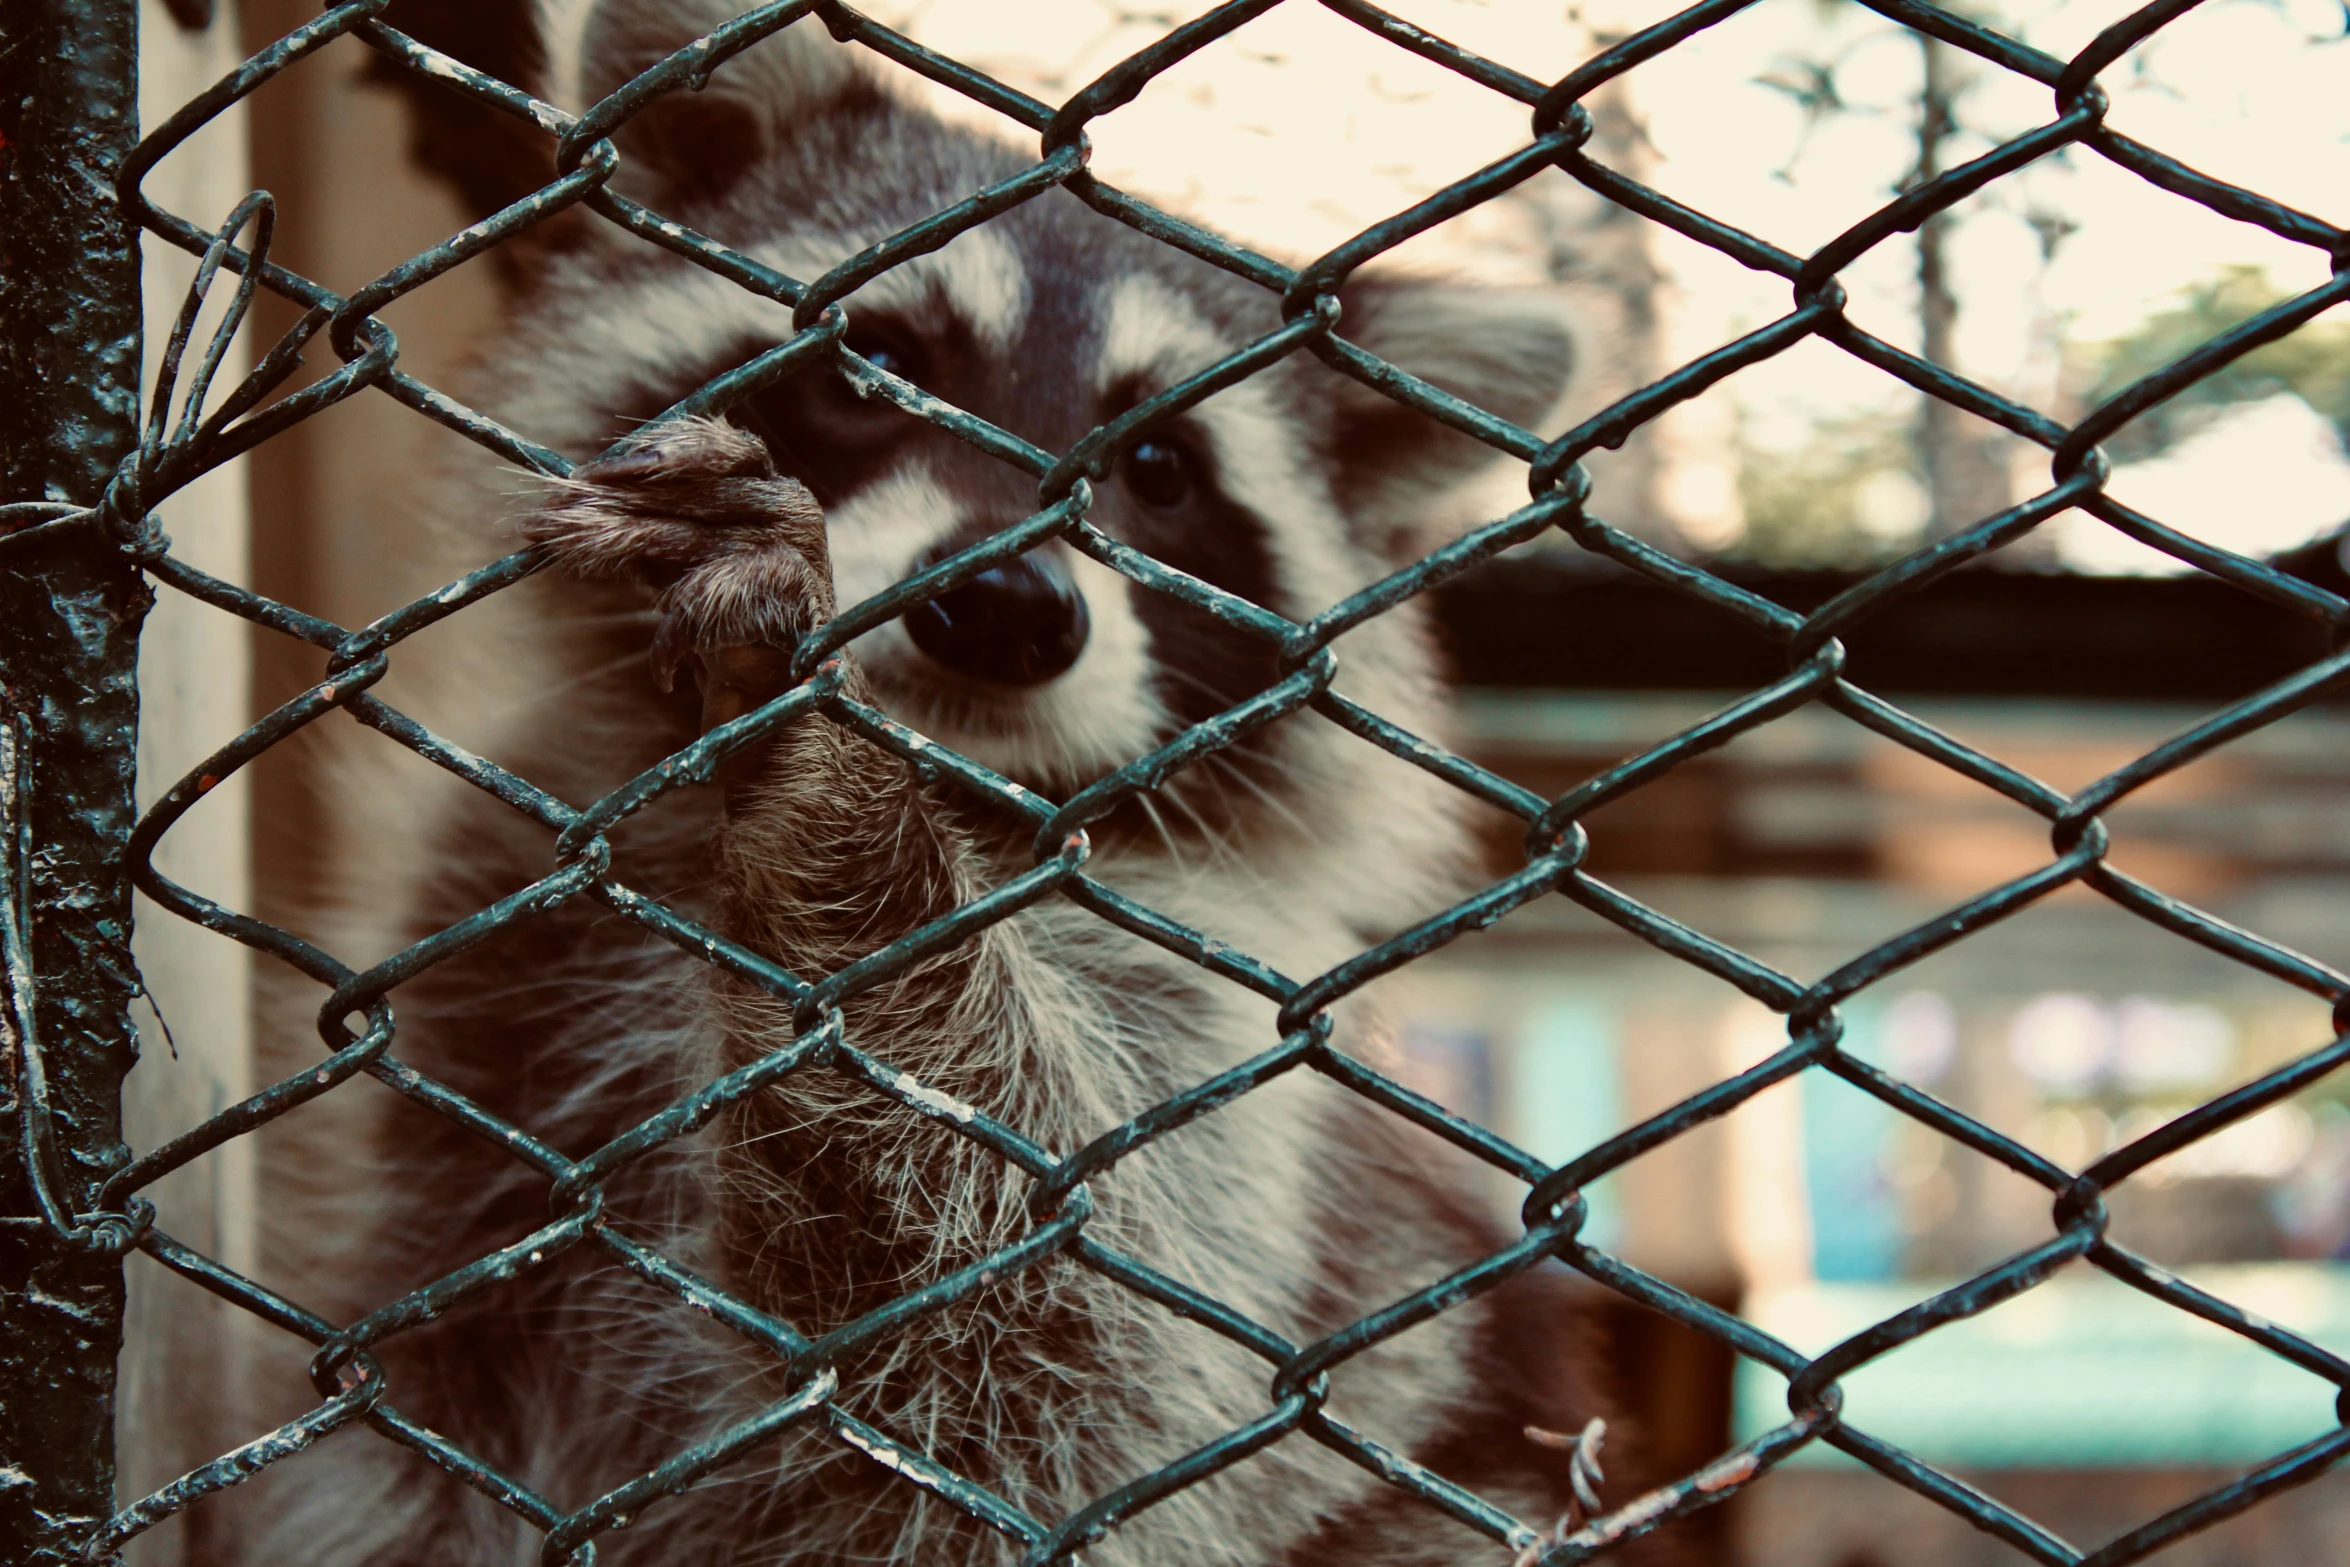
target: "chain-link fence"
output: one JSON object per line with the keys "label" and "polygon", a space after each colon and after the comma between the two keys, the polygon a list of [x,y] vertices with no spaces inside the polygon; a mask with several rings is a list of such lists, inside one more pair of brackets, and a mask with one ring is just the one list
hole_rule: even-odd
{"label": "chain-link fence", "polygon": [[[1035,100],[829,0],[779,0],[726,23],[576,117],[387,27],[382,0],[331,7],[128,145],[131,22],[121,5],[57,4],[40,14],[58,67],[18,131],[20,305],[63,350],[12,343],[41,417],[1,515],[12,602],[67,607],[5,628],[9,717],[0,741],[14,1138],[6,1239],[62,1314],[6,1349],[13,1490],[31,1560],[107,1560],[143,1531],[356,1425],[442,1468],[543,1535],[543,1561],[584,1561],[613,1528],[660,1529],[663,1499],[788,1431],[819,1432],[1003,1534],[1035,1565],[1065,1561],[1158,1502],[1277,1443],[1320,1443],[1490,1540],[1460,1559],[1582,1561],[1741,1490],[1802,1447],[1827,1443],[2044,1563],[2126,1563],[2323,1472],[2350,1449],[2350,1361],[2184,1282],[2107,1237],[2106,1193],[2150,1164],[2318,1081],[2350,1055],[2340,1036],[2076,1171],[1842,1049],[1838,1007],[1870,986],[2066,887],[2085,887],[2159,928],[2326,1000],[2349,1028],[2350,978],[2113,868],[2104,815],[2134,792],[2329,693],[2350,676],[2350,652],[2318,659],[2072,794],[2048,786],[1844,679],[1844,640],[1910,596],[2074,508],[2340,640],[2350,602],[2109,499],[2100,444],[2136,417],[2350,297],[2350,232],[2194,170],[2108,127],[2099,77],[2194,3],[2158,0],[2064,60],[1918,0],[1868,0],[1881,15],[2050,91],[2047,122],[1902,194],[1808,257],[1724,225],[1589,157],[1591,94],[1753,1],[1706,0],[1606,49],[1554,83],[1473,54],[1360,0],[1320,0],[1327,11],[1528,111],[1525,146],[1300,267],[1282,266],[1090,175],[1086,128],[1280,0],[1234,0],[1172,30],[1057,106]],[[565,457],[407,374],[382,310],[561,213],[615,226],[793,314],[796,333],[691,393],[669,415],[717,413],[790,375],[841,376],[1034,480],[1033,514],[829,619],[798,646],[788,690],[581,809],[440,737],[372,693],[408,639],[540,571],[541,551],[500,558],[365,626],[337,625],[175,559],[153,509],[199,476],[350,397],[383,395],[536,475],[569,473]],[[2340,1389],[2341,1428],[2091,1550],[1841,1419],[1840,1377],[2080,1264],[2219,1326]],[[1585,1242],[1586,1185],[1801,1073],[1829,1073],[2048,1192],[2048,1239],[1813,1357]],[[2048,862],[1802,983],[1587,873],[1583,818],[1688,760],[1816,703],[2047,820]],[[1863,330],[1844,315],[1841,270],[2006,175],[2068,148],[2329,259],[2332,281],[2264,311],[2065,425]],[[1554,1537],[1324,1412],[1329,1370],[1550,1258],[1786,1377],[1787,1421],[1689,1474]],[[1815,338],[2049,453],[2049,485],[1798,614],[1593,516],[1582,459],[1737,372]],[[1520,1238],[1313,1343],[1298,1344],[1089,1235],[1089,1178],[1290,1071],[1317,1073],[1524,1185]],[[1330,1008],[1379,977],[1548,896],[1564,897],[1786,1017],[1785,1047],[1556,1168],[1398,1084],[1332,1042]],[[1350,344],[1338,290],[1363,263],[1553,168],[1618,206],[1789,285],[1788,311],[1546,441]],[[1306,711],[1525,824],[1522,867],[1320,975],[1290,978],[1089,875],[1088,827],[1257,730]],[[1337,693],[1342,633],[1545,534],[1627,567],[1784,650],[1786,674],[1555,799],[1542,798]],[[1029,1178],[1031,1222],[1012,1244],[813,1338],[710,1285],[604,1216],[604,1182],[788,1074],[833,1075],[893,1100]],[[1305,355],[1525,466],[1531,501],[1297,622],[1170,567],[1088,522],[1094,478],[1171,418],[1292,355]],[[840,1358],[994,1279],[1057,1259],[1091,1270],[1263,1359],[1264,1414],[1065,1517],[1040,1517],[838,1407]],[[1039,449],[851,354],[842,300],[860,286],[1051,189],[1277,297],[1282,325],[1056,452]],[[1049,539],[1260,640],[1278,656],[1278,679],[1056,802],[908,730],[844,690],[839,653],[853,638]],[[609,833],[791,725],[840,725],[1034,832],[1035,867],[835,973],[792,974],[613,875]],[[841,1024],[843,1004],[1041,900],[1063,900],[1278,1005],[1278,1035],[1256,1056],[1061,1154],[989,1114],[946,1101]],[[1038,146],[1033,164],[808,279],[794,278],[613,192],[618,129],[786,28],[815,29],[969,99]],[[585,1504],[569,1508],[403,1413],[375,1347],[578,1246],[733,1326],[789,1380],[790,1395]],[[459,951],[585,899],[783,1003],[806,1032],[585,1156],[571,1158],[398,1059],[398,989]],[[555,865],[537,881],[365,969],[155,871],[155,845],[219,782],[337,708],[536,823]],[[547,1184],[554,1214],[539,1231],[348,1322],[332,1321],[166,1234],[141,1192],[171,1172],[364,1075],[505,1148]],[[257,194],[222,220],[158,210],[140,191],[156,162],[242,98],[346,35],[542,137],[557,175],[533,193],[345,296],[269,262],[273,203]],[[159,1146],[114,1158],[115,1089],[129,1056],[128,887],[329,988],[316,1063]],[[107,1493],[107,1368],[119,1339],[120,1259],[133,1250],[313,1347],[314,1409],[118,1511]],[[233,737],[132,823],[126,761],[142,578],[324,655],[317,684]],[[123,348],[136,334],[128,220],[203,260],[135,432]],[[291,300],[301,317],[223,397],[214,379],[260,290]],[[304,354],[326,347],[341,367],[286,394]],[[232,295],[208,340],[194,330],[208,295]],[[75,184],[96,170],[119,196],[120,215]]]}

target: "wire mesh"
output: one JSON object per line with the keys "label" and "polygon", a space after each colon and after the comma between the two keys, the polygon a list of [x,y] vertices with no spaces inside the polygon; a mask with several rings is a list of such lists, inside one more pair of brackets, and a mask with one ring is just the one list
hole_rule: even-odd
{"label": "wire mesh", "polygon": [[[153,803],[132,838],[132,876],[158,905],[327,985],[318,1062],[122,1166],[87,1213],[57,1195],[23,929],[5,936],[22,1070],[18,1109],[45,1220],[62,1240],[116,1255],[134,1249],[313,1346],[314,1409],[128,1506],[91,1532],[85,1554],[107,1560],[143,1530],[356,1424],[435,1463],[543,1534],[542,1561],[588,1561],[595,1541],[749,1449],[801,1428],[832,1436],[1016,1541],[1030,1564],[1059,1563],[1158,1501],[1278,1441],[1320,1442],[1530,1561],[1576,1563],[1740,1490],[1806,1445],[1828,1444],[2045,1564],[2127,1563],[2321,1473],[2350,1451],[2350,1361],[2168,1273],[2107,1236],[2106,1193],[2150,1164],[2318,1081],[2350,1056],[2350,978],[2113,868],[2104,815],[2139,789],[2339,688],[2350,672],[2341,650],[2233,703],[2077,792],[2055,790],[1843,678],[1844,634],[2072,507],[2342,641],[2350,602],[2268,565],[2200,540],[2107,497],[2101,443],[2139,415],[2350,297],[2350,232],[2190,168],[2108,126],[2098,78],[2190,6],[2161,0],[2112,25],[2069,61],[1919,0],[1866,0],[1879,14],[2050,91],[2047,122],[1903,193],[1818,250],[1798,256],[1692,210],[1589,156],[1591,94],[1753,1],[1706,0],[1608,48],[1553,83],[1475,55],[1361,0],[1319,0],[1326,10],[1529,111],[1525,145],[1298,268],[1278,264],[1100,181],[1086,169],[1086,129],[1177,63],[1281,3],[1235,0],[1174,28],[1055,107],[827,0],[777,0],[723,25],[576,117],[419,43],[378,19],[390,0],[353,0],[270,45],[148,135],[120,174],[119,199],[142,226],[202,260],[149,401],[144,438],[95,509],[13,505],[2,550],[69,529],[100,528],[157,583],[323,653],[323,678],[230,740]],[[445,273],[574,206],[793,312],[794,336],[680,401],[668,416],[708,412],[795,370],[843,376],[1033,477],[1032,516],[839,614],[799,645],[790,689],[581,809],[456,746],[372,694],[404,641],[538,571],[542,553],[510,554],[362,627],[341,626],[201,572],[173,555],[153,508],[200,475],[343,400],[377,393],[538,475],[570,472],[566,458],[407,374],[381,311]],[[2081,1262],[2341,1388],[2338,1428],[2090,1551],[1842,1418],[1840,1379],[1928,1333],[2014,1298]],[[1947,946],[2077,884],[2158,927],[2333,1003],[2336,1037],[2075,1172],[1842,1048],[1841,1003]],[[2048,1238],[1813,1357],[1586,1242],[1585,1186],[1802,1073],[1828,1073],[2047,1191]],[[2048,862],[1867,950],[1807,985],[1632,898],[1586,871],[1583,818],[1687,761],[1815,703],[2046,819]],[[2228,330],[2066,425],[1858,328],[1843,313],[1842,269],[2004,176],[2068,147],[2102,158],[2178,198],[2326,255],[2332,279]],[[1785,1376],[1789,1418],[1700,1469],[1555,1537],[1389,1451],[1322,1410],[1329,1369],[1549,1257]],[[1911,553],[1806,615],[1648,545],[1590,512],[1583,459],[1735,373],[1813,337],[2048,452],[2051,482],[2036,496]],[[1292,1069],[1319,1073],[1524,1184],[1522,1237],[1315,1343],[1296,1344],[1089,1235],[1088,1179],[1187,1122]],[[1545,896],[1561,896],[1785,1016],[1788,1042],[1767,1058],[1554,1168],[1395,1082],[1332,1044],[1329,1008],[1373,980]],[[1307,710],[1525,823],[1522,867],[1321,975],[1296,980],[1124,896],[1087,873],[1088,825],[1259,726]],[[1031,1227],[1004,1249],[812,1340],[705,1282],[604,1220],[602,1185],[618,1171],[787,1074],[841,1074],[976,1142],[1032,1180]],[[1336,639],[1348,629],[1511,549],[1553,531],[1777,642],[1786,674],[1555,799],[1545,799],[1335,693]],[[1091,481],[1108,459],[1213,392],[1302,353],[1526,466],[1531,499],[1308,620],[1291,620],[1171,569],[1087,522]],[[1346,341],[1337,292],[1355,268],[1546,169],[1790,287],[1787,312],[1543,441]],[[998,1275],[1065,1258],[1217,1331],[1266,1363],[1264,1415],[1064,1518],[1041,1518],[839,1408],[840,1356]],[[849,353],[842,299],[880,274],[1051,188],[1278,296],[1281,326],[1056,453],[1034,448]],[[859,633],[1047,538],[1258,636],[1279,652],[1278,681],[1057,802],[1020,787],[844,694],[838,652]],[[789,724],[839,724],[1034,826],[1035,868],[835,974],[792,975],[612,875],[609,832]],[[844,1032],[840,1006],[915,961],[1047,898],[1062,898],[1279,1004],[1279,1036],[1266,1052],[1060,1157],[984,1112],[937,1116],[934,1093]],[[615,130],[647,106],[788,27],[818,28],[971,99],[1038,143],[1034,164],[803,282],[614,193]],[[573,1510],[403,1414],[372,1350],[421,1321],[578,1245],[713,1313],[786,1369],[790,1396]],[[582,1158],[569,1158],[393,1056],[396,988],[492,934],[584,898],[788,1003],[804,1033]],[[217,782],[338,708],[543,827],[556,864],[541,880],[365,969],[156,872],[154,847]],[[363,1075],[502,1144],[549,1183],[555,1216],[531,1235],[347,1324],[331,1321],[165,1234],[141,1192],[168,1173]],[[211,232],[141,195],[146,171],[229,106],[345,35],[532,128],[553,146],[555,179],[345,296],[269,261],[273,202],[256,193]],[[210,386],[261,288],[305,312],[223,398]],[[0,733],[0,776],[16,875],[31,858],[13,803],[23,740]],[[340,368],[281,397],[305,350],[324,340]],[[232,278],[226,316],[192,356],[200,305]]]}

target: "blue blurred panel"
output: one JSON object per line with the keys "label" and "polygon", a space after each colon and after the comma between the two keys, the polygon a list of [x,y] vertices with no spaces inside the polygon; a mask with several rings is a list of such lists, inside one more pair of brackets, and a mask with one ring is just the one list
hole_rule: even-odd
{"label": "blue blurred panel", "polygon": [[[1508,1107],[1508,1122],[1521,1146],[1554,1166],[1580,1154],[1624,1127],[1620,1082],[1618,1010],[1609,1002],[1585,996],[1564,995],[1540,1000],[1525,1014],[1514,1060],[1515,1103]],[[1611,1247],[1619,1238],[1620,1215],[1612,1180],[1602,1180],[1587,1191],[1591,1212],[1583,1235],[1594,1244]]]}
{"label": "blue blurred panel", "polygon": [[[1985,1469],[2156,1466],[2250,1466],[2334,1429],[2334,1386],[2245,1340],[2091,1271],[2079,1268],[1982,1316],[1943,1327],[1845,1378],[1847,1421],[1936,1465]],[[2350,1351],[2350,1268],[2324,1263],[2276,1263],[2189,1270],[2193,1283],[2339,1353]],[[1812,1355],[1931,1294],[1931,1285],[1822,1284],[1753,1301],[1747,1315],[1767,1330]],[[1786,1380],[1759,1365],[1740,1367],[1736,1404],[1738,1433],[1744,1439],[1787,1419]],[[1799,1464],[1849,1462],[1817,1444],[1797,1457]]]}
{"label": "blue blurred panel", "polygon": [[1415,1023],[1406,1027],[1401,1041],[1409,1068],[1404,1075],[1408,1085],[1454,1113],[1481,1124],[1489,1124],[1495,1115],[1492,1042],[1482,1030]]}
{"label": "blue blurred panel", "polygon": [[[1864,1282],[1896,1278],[1900,1275],[1904,1233],[1898,1193],[1888,1176],[1892,1142],[1899,1132],[1899,1114],[1881,1101],[1816,1068],[1801,1078],[1805,1185],[1812,1218],[1815,1276],[1824,1281]],[[1871,1065],[1882,1065],[1884,1006],[1857,1001],[1844,1007],[1846,1050]]]}

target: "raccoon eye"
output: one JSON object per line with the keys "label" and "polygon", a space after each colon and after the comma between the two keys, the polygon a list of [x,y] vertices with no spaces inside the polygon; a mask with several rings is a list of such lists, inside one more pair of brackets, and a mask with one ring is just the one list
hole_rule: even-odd
{"label": "raccoon eye", "polygon": [[1157,510],[1174,510],[1190,498],[1194,485],[1190,459],[1179,447],[1165,441],[1147,440],[1132,448],[1123,465],[1123,481],[1134,497],[1145,505]]}
{"label": "raccoon eye", "polygon": [[848,349],[865,359],[877,369],[911,383],[920,384],[921,366],[915,354],[892,340],[851,336],[844,344]]}

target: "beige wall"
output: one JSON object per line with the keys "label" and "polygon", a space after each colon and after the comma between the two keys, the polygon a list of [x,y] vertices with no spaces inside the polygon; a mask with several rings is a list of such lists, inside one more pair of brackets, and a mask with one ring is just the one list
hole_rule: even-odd
{"label": "beige wall", "polygon": [[[269,84],[251,99],[254,181],[279,198],[278,261],[344,294],[461,229],[468,219],[452,198],[409,165],[405,108],[389,91],[361,79],[372,52],[355,38],[336,41]],[[436,585],[417,570],[413,549],[412,478],[459,439],[376,391],[347,400],[269,443],[253,457],[258,582],[267,591],[347,625],[359,625]],[[445,389],[496,318],[496,288],[489,264],[473,263],[441,278],[382,314],[399,337],[401,369]],[[246,48],[258,49],[311,18],[318,8],[306,0],[251,0],[244,13]],[[314,370],[332,370],[336,357],[322,341],[311,350]],[[317,676],[315,657],[301,655],[302,684]],[[291,307],[280,307],[278,328],[292,319]]]}
{"label": "beige wall", "polygon": [[[367,393],[281,436],[174,497],[160,511],[177,555],[202,569],[352,626],[434,585],[416,555],[405,480],[454,438],[379,394]],[[463,226],[462,213],[407,165],[399,103],[358,79],[368,50],[344,39],[277,79],[165,160],[144,187],[160,206],[210,227],[255,187],[272,191],[280,211],[273,258],[344,292]],[[237,945],[142,902],[136,952],[178,1050],[147,1015],[141,1062],[127,1084],[126,1129],[133,1148],[144,1150],[242,1099],[274,1073],[254,1068],[257,1013],[274,1071],[317,1053],[307,1018],[317,993]],[[256,1435],[269,1418],[250,1412],[251,1351],[276,1333],[134,1256],[118,1418],[121,1498],[128,1501]],[[321,653],[164,590],[142,639],[140,800],[148,802],[259,714],[320,677]],[[315,934],[326,744],[308,736],[265,758],[211,793],[160,845],[158,869],[218,902]],[[307,0],[262,0],[191,33],[150,0],[142,12],[142,124],[152,127],[255,50],[316,14]],[[255,1139],[237,1139],[154,1188],[163,1229],[240,1271],[258,1265]],[[493,284],[465,270],[388,311],[410,372],[442,385],[495,309]],[[177,248],[150,239],[146,274],[149,381],[195,263]],[[140,1567],[204,1561],[202,1507],[141,1537],[132,1552]],[[220,380],[224,386],[295,318],[291,307],[264,297]],[[336,358],[321,340],[304,375],[331,372]]]}
{"label": "beige wall", "polygon": [[[246,949],[139,900],[135,953],[170,1037],[142,1007],[141,1061],[125,1083],[125,1133],[134,1149],[149,1149],[251,1093],[251,964]],[[239,1375],[243,1330],[236,1313],[140,1255],[127,1262],[128,1315],[117,1406],[119,1496],[133,1500],[249,1436],[222,1417]],[[164,589],[141,634],[138,796],[144,807],[250,720],[250,640],[243,622]],[[234,1268],[249,1268],[254,1254],[250,1146],[232,1143],[150,1187],[160,1229]],[[234,776],[209,794],[159,845],[154,863],[165,876],[234,909],[251,907],[250,789]],[[231,111],[160,165],[143,187],[158,204],[207,228],[221,221],[249,189],[243,114]],[[248,563],[246,468],[232,462],[166,501],[158,513],[178,558],[229,580],[243,580]],[[141,120],[150,127],[236,63],[233,25],[190,34],[150,0],[141,14]],[[177,248],[151,238],[146,242],[146,377],[149,386],[196,263]],[[175,1520],[140,1540],[133,1553],[143,1567],[199,1559],[185,1520]],[[223,363],[218,384],[233,385],[247,358],[240,350]],[[217,295],[226,296],[234,279],[223,273]]]}

